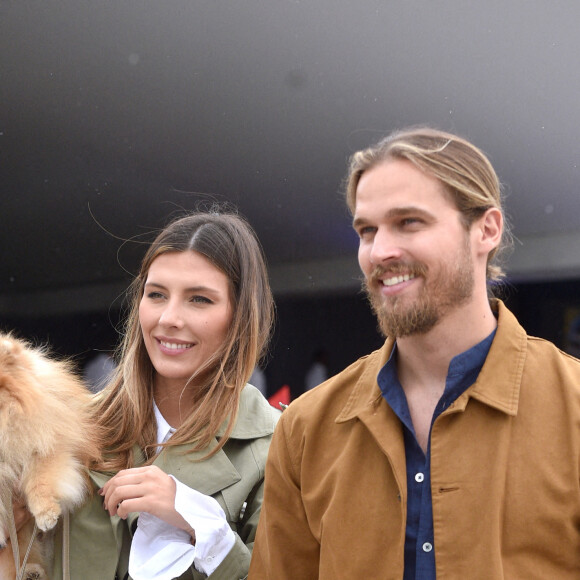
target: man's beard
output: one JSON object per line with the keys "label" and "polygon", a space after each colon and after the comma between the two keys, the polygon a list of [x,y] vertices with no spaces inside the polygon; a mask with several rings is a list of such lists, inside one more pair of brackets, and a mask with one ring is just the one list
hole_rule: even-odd
{"label": "man's beard", "polygon": [[[370,276],[364,283],[365,290],[371,306],[377,317],[380,329],[385,336],[400,338],[416,334],[425,334],[437,324],[446,313],[468,301],[472,296],[474,284],[473,264],[471,256],[468,237],[467,242],[454,264],[444,265],[434,279],[428,280],[428,267],[419,263],[406,264],[401,262],[394,264],[387,269],[377,266]],[[386,272],[389,277],[405,273],[412,274],[417,278],[423,277],[424,285],[418,297],[408,304],[411,299],[404,296],[383,297],[376,285],[379,276],[383,276]]]}

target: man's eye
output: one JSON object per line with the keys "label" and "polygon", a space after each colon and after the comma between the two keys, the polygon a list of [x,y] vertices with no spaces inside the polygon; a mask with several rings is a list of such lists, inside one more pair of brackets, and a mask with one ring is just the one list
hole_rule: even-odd
{"label": "man's eye", "polygon": [[376,228],[372,226],[367,226],[360,228],[358,231],[358,236],[362,238],[373,234],[376,230]]}

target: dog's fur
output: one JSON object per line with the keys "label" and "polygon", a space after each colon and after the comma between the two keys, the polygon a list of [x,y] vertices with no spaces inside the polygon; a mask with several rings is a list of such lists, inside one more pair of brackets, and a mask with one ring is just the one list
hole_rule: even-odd
{"label": "dog's fur", "polygon": [[[12,489],[14,494],[23,497],[41,532],[30,555],[25,578],[49,579],[46,569],[47,535],[42,533],[54,528],[61,514],[80,504],[86,496],[88,488],[87,467],[91,461],[98,458],[97,438],[89,416],[90,394],[67,362],[54,360],[42,349],[37,349],[11,335],[0,332],[0,487]],[[0,544],[7,547],[0,550],[0,579],[15,579],[14,560],[7,532],[12,505],[0,505]],[[18,532],[21,560],[26,550],[35,523],[31,520]]]}

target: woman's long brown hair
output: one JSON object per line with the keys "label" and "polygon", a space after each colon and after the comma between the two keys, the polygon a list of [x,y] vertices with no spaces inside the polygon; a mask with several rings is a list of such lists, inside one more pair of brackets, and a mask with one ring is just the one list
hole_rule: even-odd
{"label": "woman's long brown hair", "polygon": [[[139,272],[129,289],[129,311],[124,330],[124,337],[118,351],[119,364],[114,378],[95,400],[94,418],[104,433],[102,444],[106,457],[93,468],[105,471],[114,471],[135,466],[133,450],[136,443],[149,461],[155,456],[157,448],[156,429],[153,407],[153,384],[154,370],[145,347],[139,322],[138,310],[149,268],[154,259],[163,253],[194,251],[202,255],[228,277],[234,317],[225,341],[220,349],[195,375],[207,377],[201,386],[196,382],[194,408],[166,445],[189,444],[191,451],[208,451],[203,457],[209,457],[222,448],[231,433],[237,413],[240,395],[257,362],[264,353],[270,337],[274,314],[274,307],[263,252],[254,232],[247,222],[237,214],[212,211],[191,214],[173,221],[160,233],[146,252]],[[215,438],[219,431],[220,436],[216,445]]]}

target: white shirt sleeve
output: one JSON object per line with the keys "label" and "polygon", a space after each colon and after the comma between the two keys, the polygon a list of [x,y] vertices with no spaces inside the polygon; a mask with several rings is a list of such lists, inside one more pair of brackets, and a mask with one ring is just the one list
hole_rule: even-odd
{"label": "white shirt sleeve", "polygon": [[218,502],[214,499],[188,487],[171,476],[176,482],[176,491],[175,508],[195,531],[196,539],[195,547],[191,543],[191,538],[188,533],[172,526],[152,515],[144,512],[138,517],[138,526],[133,538],[129,562],[129,573],[134,580],[169,580],[178,577],[193,565],[199,571],[210,576],[224,559],[235,543],[235,537]]}

